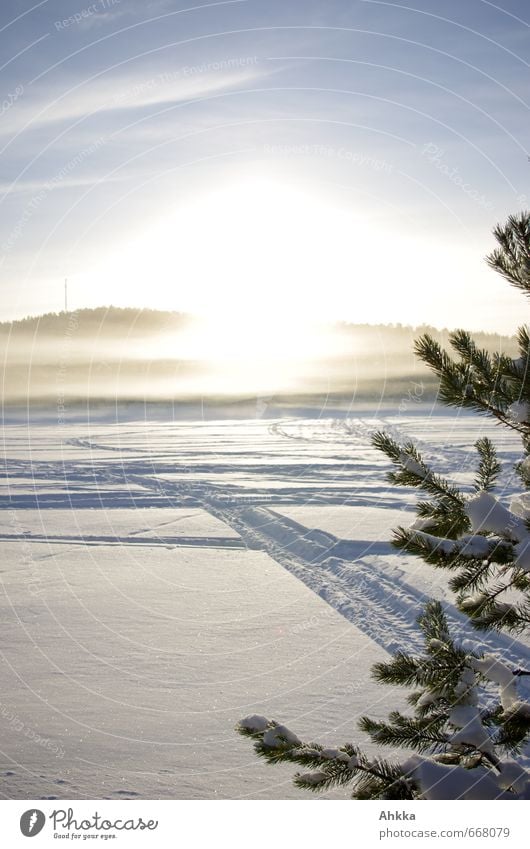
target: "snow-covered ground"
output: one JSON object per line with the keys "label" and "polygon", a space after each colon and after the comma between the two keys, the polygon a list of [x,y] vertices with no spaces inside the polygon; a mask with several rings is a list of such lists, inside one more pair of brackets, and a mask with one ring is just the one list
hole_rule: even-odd
{"label": "snow-covered ground", "polygon": [[[4,431],[5,479],[0,490],[0,608],[0,798],[298,798],[306,795],[290,785],[291,767],[271,768],[256,760],[248,743],[233,732],[234,724],[245,714],[262,713],[285,721],[300,737],[339,744],[360,740],[355,721],[362,712],[376,717],[405,702],[401,693],[373,684],[369,667],[395,649],[420,647],[415,619],[426,595],[442,597],[459,635],[484,643],[452,607],[444,573],[394,551],[388,544],[391,528],[412,521],[415,494],[386,484],[387,460],[370,447],[370,433],[382,427],[401,440],[413,437],[438,470],[467,485],[473,477],[473,443],[482,433],[493,436],[506,463],[505,494],[511,493],[510,465],[520,452],[517,438],[476,417],[414,410],[401,416],[364,413],[354,418],[193,422],[127,421],[111,424],[6,424]],[[529,649],[519,641],[493,636],[487,643],[516,665],[529,664]]]}

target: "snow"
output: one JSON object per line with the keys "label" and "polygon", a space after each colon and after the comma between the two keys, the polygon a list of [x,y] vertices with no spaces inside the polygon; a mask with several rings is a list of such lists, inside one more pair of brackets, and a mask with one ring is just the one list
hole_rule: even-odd
{"label": "snow", "polygon": [[516,701],[511,706],[505,713],[512,719],[516,718],[522,720],[526,722],[530,721],[530,705],[528,702]]}
{"label": "snow", "polygon": [[515,565],[522,570],[526,572],[530,572],[530,538],[515,546],[514,550],[515,554]]}
{"label": "snow", "polygon": [[410,535],[411,539],[420,542],[426,543],[431,550],[448,556],[457,553],[464,557],[472,559],[484,559],[489,555],[491,548],[491,542],[485,537],[481,535],[466,535],[457,540],[448,539],[429,534],[421,530],[416,530],[414,524],[421,524],[421,519],[417,522],[410,525],[408,531],[415,531]]}
{"label": "snow", "polygon": [[530,773],[517,762],[513,760],[506,760],[501,763],[501,769],[500,774],[497,779],[498,786],[503,789],[507,790],[511,788],[517,793],[523,794],[530,783]]}
{"label": "snow", "polygon": [[502,706],[505,711],[509,711],[518,700],[515,678],[511,669],[498,658],[490,654],[485,654],[481,659],[472,658],[470,662],[475,670],[499,686],[499,692]]}
{"label": "snow", "polygon": [[462,704],[476,705],[477,701],[477,694],[475,688],[475,676],[471,664],[465,664],[461,672],[460,678],[454,690],[455,694]]}
{"label": "snow", "polygon": [[459,539],[456,548],[462,556],[477,559],[484,559],[490,554],[491,548],[491,543],[486,537],[479,535],[465,535]]}
{"label": "snow", "polygon": [[273,748],[279,748],[286,744],[300,744],[299,738],[288,728],[284,725],[280,724],[266,731],[263,736],[263,745]]}
{"label": "snow", "polygon": [[530,413],[528,405],[526,402],[514,402],[508,407],[507,412],[509,418],[516,423],[525,423],[530,421]]}
{"label": "snow", "polygon": [[418,517],[408,526],[409,530],[413,530],[426,531],[436,526],[436,521],[432,518],[428,518]]}
{"label": "snow", "polygon": [[481,592],[476,592],[478,593],[471,594],[464,597],[461,602],[461,606],[464,610],[473,608],[478,606],[483,603],[487,600],[488,596]]}
{"label": "snow", "polygon": [[435,692],[425,691],[419,698],[416,704],[419,707],[426,707],[434,703],[440,697]]}
{"label": "snow", "polygon": [[239,725],[244,729],[254,732],[262,732],[266,730],[270,722],[266,717],[254,714],[246,717],[240,720]]}
{"label": "snow", "polygon": [[[354,541],[358,544],[360,540],[367,542],[367,549],[373,550],[384,547],[386,553],[392,552],[389,542],[393,529],[399,525],[408,524],[412,515],[410,507],[404,504],[402,509],[392,509],[388,507],[369,506],[357,503],[353,504],[334,503],[327,505],[306,503],[298,505],[287,505],[275,506],[275,512],[295,522],[305,530],[319,530],[342,540]],[[381,546],[374,546],[369,543],[379,543]]]}
{"label": "snow", "polygon": [[320,752],[321,758],[328,760],[337,760],[345,762],[350,762],[350,756],[345,752],[335,748],[325,748]]}
{"label": "snow", "polygon": [[470,520],[473,532],[486,531],[520,541],[525,538],[528,534],[524,521],[501,504],[495,496],[486,491],[481,491],[467,501],[465,511]]}
{"label": "snow", "polygon": [[404,470],[405,470],[420,478],[424,479],[428,476],[428,472],[426,470],[417,460],[402,451],[399,458]]}
{"label": "snow", "polygon": [[7,540],[22,534],[29,540],[35,541],[86,544],[119,543],[152,546],[153,542],[181,545],[185,544],[207,546],[210,541],[223,541],[226,545],[242,547],[241,537],[233,529],[206,511],[200,508],[136,507],[132,509],[116,509],[103,511],[82,506],[69,509],[40,510],[28,509],[17,511],[15,529],[13,525],[13,515],[6,511],[0,513],[0,538]]}
{"label": "snow", "polygon": [[457,548],[455,541],[432,535],[422,531],[415,531],[410,535],[412,540],[420,543],[424,543],[433,551],[447,555],[454,553]]}
{"label": "snow", "polygon": [[[370,702],[379,718],[385,714],[379,687],[368,679],[370,665],[387,657],[383,650],[263,552],[170,546],[154,541],[151,548],[99,546],[31,542],[31,559],[17,542],[2,543],[2,595],[0,625],[2,656],[0,791],[6,798],[118,798],[117,794],[147,798],[301,798],[304,793],[291,785],[292,767],[272,771],[256,759],[248,743],[234,733],[239,717],[260,713],[287,721],[306,738],[339,743],[356,737],[356,719]],[[35,743],[34,733],[49,741],[46,745]]]}
{"label": "snow", "polygon": [[[233,729],[241,716],[262,726],[266,717],[287,723],[302,740],[315,740],[331,749],[351,740],[374,755],[380,750],[362,738],[355,723],[363,713],[382,720],[392,708],[407,710],[404,691],[375,684],[369,669],[397,649],[423,649],[416,619],[427,596],[443,598],[451,626],[463,640],[477,635],[452,603],[444,570],[432,570],[418,558],[397,553],[388,543],[391,528],[412,520],[416,493],[387,484],[388,461],[370,446],[370,433],[382,428],[401,440],[418,438],[425,458],[446,474],[468,476],[473,443],[481,433],[501,439],[501,455],[515,460],[520,447],[480,418],[441,413],[400,417],[390,412],[348,418],[232,421],[142,422],[4,425],[3,446],[8,477],[0,495],[0,644],[2,648],[0,704],[0,792],[3,798],[307,798],[307,793],[292,786],[293,765],[267,766]],[[530,663],[528,649],[521,639],[484,635],[484,651],[499,652],[506,665],[524,668]],[[328,794],[344,799],[348,790]]]}
{"label": "snow", "polygon": [[[510,511],[516,515],[526,520],[530,518],[530,492],[522,492],[513,497],[510,502]],[[530,473],[530,457],[521,464],[523,468],[526,468]]]}
{"label": "snow", "polygon": [[315,771],[313,772],[299,774],[299,778],[308,784],[313,785],[318,785],[330,777],[323,771]]}
{"label": "snow", "polygon": [[483,752],[493,754],[494,748],[491,739],[481,721],[478,709],[473,705],[465,705],[459,704],[454,706],[449,715],[449,722],[459,730],[451,735],[451,741],[455,744],[463,743],[471,745],[475,748]]}
{"label": "snow", "polygon": [[429,758],[418,755],[414,755],[403,764],[403,771],[419,784],[423,798],[429,800],[441,800],[454,799],[463,800],[508,799],[513,797],[501,789],[491,771],[481,767],[470,769],[438,763]]}

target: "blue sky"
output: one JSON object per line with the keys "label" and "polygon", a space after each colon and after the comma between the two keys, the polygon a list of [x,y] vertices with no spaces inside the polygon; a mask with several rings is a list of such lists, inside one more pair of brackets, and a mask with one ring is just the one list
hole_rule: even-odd
{"label": "blue sky", "polygon": [[520,320],[521,297],[484,266],[483,255],[493,247],[491,228],[508,214],[530,205],[528,117],[529,15],[526,2],[369,2],[247,0],[196,5],[160,0],[83,0],[31,2],[3,2],[0,16],[2,103],[0,110],[0,226],[2,319],[61,309],[63,279],[68,276],[71,307],[117,304],[211,312],[241,319],[259,303],[269,317],[280,312],[356,321],[422,323],[511,332]]}

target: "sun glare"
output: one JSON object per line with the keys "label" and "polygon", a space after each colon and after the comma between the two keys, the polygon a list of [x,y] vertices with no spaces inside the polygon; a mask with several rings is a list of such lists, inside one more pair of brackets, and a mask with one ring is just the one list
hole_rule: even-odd
{"label": "sun glare", "polygon": [[285,389],[299,378],[301,364],[331,354],[338,343],[324,325],[330,314],[325,308],[328,281],[338,274],[337,264],[344,252],[344,243],[351,226],[347,214],[303,191],[272,180],[249,178],[225,184],[177,205],[161,220],[154,223],[92,273],[99,281],[119,277],[145,306],[171,308],[196,315],[196,321],[178,337],[160,336],[158,356],[211,362],[221,391],[236,391],[244,387]]}
{"label": "sun glare", "polygon": [[[190,329],[175,338],[160,336],[157,356],[208,362],[220,391],[286,389],[300,381],[301,364],[337,354],[342,341],[325,326],[336,320],[387,322],[407,291],[411,324],[436,286],[437,278],[448,279],[442,256],[432,268],[432,247],[405,237],[395,228],[382,228],[361,210],[320,188],[292,185],[286,180],[243,175],[237,180],[228,180],[190,196],[178,198],[161,219],[139,229],[132,239],[105,259],[88,277],[106,293],[117,279],[127,291],[128,303],[189,313],[198,317]],[[429,278],[431,286],[426,289],[424,269],[428,264],[432,269]],[[411,264],[411,256],[417,261],[418,280]]]}
{"label": "sun glare", "polygon": [[342,268],[341,278],[352,275],[352,264],[344,269],[344,258],[352,240],[352,226],[362,226],[348,207],[339,207],[312,191],[289,187],[276,180],[253,177],[219,184],[216,188],[179,199],[156,221],[140,227],[128,243],[116,246],[90,274],[93,284],[102,288],[120,279],[136,297],[142,296],[146,306],[164,305],[196,314],[248,318],[255,314],[261,318],[310,315],[316,317],[328,300],[329,284],[338,268]]}

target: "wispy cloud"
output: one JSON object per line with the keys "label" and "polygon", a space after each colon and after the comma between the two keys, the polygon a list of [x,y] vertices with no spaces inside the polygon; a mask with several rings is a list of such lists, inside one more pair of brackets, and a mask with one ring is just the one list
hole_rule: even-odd
{"label": "wispy cloud", "polygon": [[10,121],[0,124],[0,135],[15,137],[22,132],[41,129],[45,125],[76,122],[79,118],[87,118],[97,114],[140,109],[159,104],[184,102],[248,84],[270,73],[272,68],[261,65],[255,56],[228,56],[215,62],[185,66],[173,70],[141,74],[114,76],[109,79],[104,75],[78,82],[69,89],[50,94],[49,89],[31,89],[11,112]]}
{"label": "wispy cloud", "polygon": [[[378,245],[413,232],[418,245],[393,266],[423,263],[422,245],[429,245],[429,256],[461,250],[470,263],[444,275],[475,280],[485,307],[480,322],[509,328],[512,308],[476,269],[489,246],[489,228],[505,214],[530,204],[524,184],[529,140],[522,63],[528,61],[522,46],[529,30],[522,3],[511,3],[511,13],[486,0],[448,0],[443,9],[403,0],[286,2],[282,0],[209,0],[178,4],[171,0],[35,0],[5,0],[5,46],[4,94],[0,99],[0,242],[10,247],[0,271],[4,309],[16,314],[47,304],[43,282],[77,274],[87,281],[79,301],[99,295],[124,304],[156,297],[151,286],[134,291],[122,275],[104,276],[104,265],[119,260],[133,233],[145,235],[145,221],[153,222],[152,242],[176,206],[223,195],[220,212],[203,233],[203,209],[196,222],[201,241],[196,253],[209,252],[239,177],[251,173],[271,183],[305,185],[309,196],[357,211],[378,233]],[[409,291],[420,320],[443,321],[441,308],[427,312],[434,286],[413,288],[409,273],[403,275],[404,311]],[[248,199],[243,224],[255,214],[264,246],[282,203],[280,194],[266,218],[254,197]],[[455,301],[442,286],[448,309],[462,311],[460,283]],[[261,245],[248,264],[254,278],[263,263]],[[320,239],[304,237],[297,256],[305,256]],[[293,242],[294,214],[278,236]],[[194,285],[187,283],[174,294],[176,308]],[[161,252],[170,271],[182,256]],[[342,316],[349,315],[346,294],[336,300]],[[365,162],[384,162],[385,171],[365,166]],[[436,163],[421,153],[436,150]],[[347,268],[354,249],[341,262]],[[321,277],[330,277],[329,261]],[[27,297],[19,283],[27,279]],[[174,232],[165,241],[173,248]]]}
{"label": "wispy cloud", "polygon": [[130,175],[124,174],[119,175],[117,174],[110,175],[103,173],[95,173],[90,176],[74,176],[58,180],[48,179],[19,181],[17,184],[0,181],[0,193],[21,194],[25,193],[32,194],[36,194],[45,189],[68,189],[88,187],[93,186],[99,181],[104,179],[106,184],[111,183],[123,182],[130,178]]}

